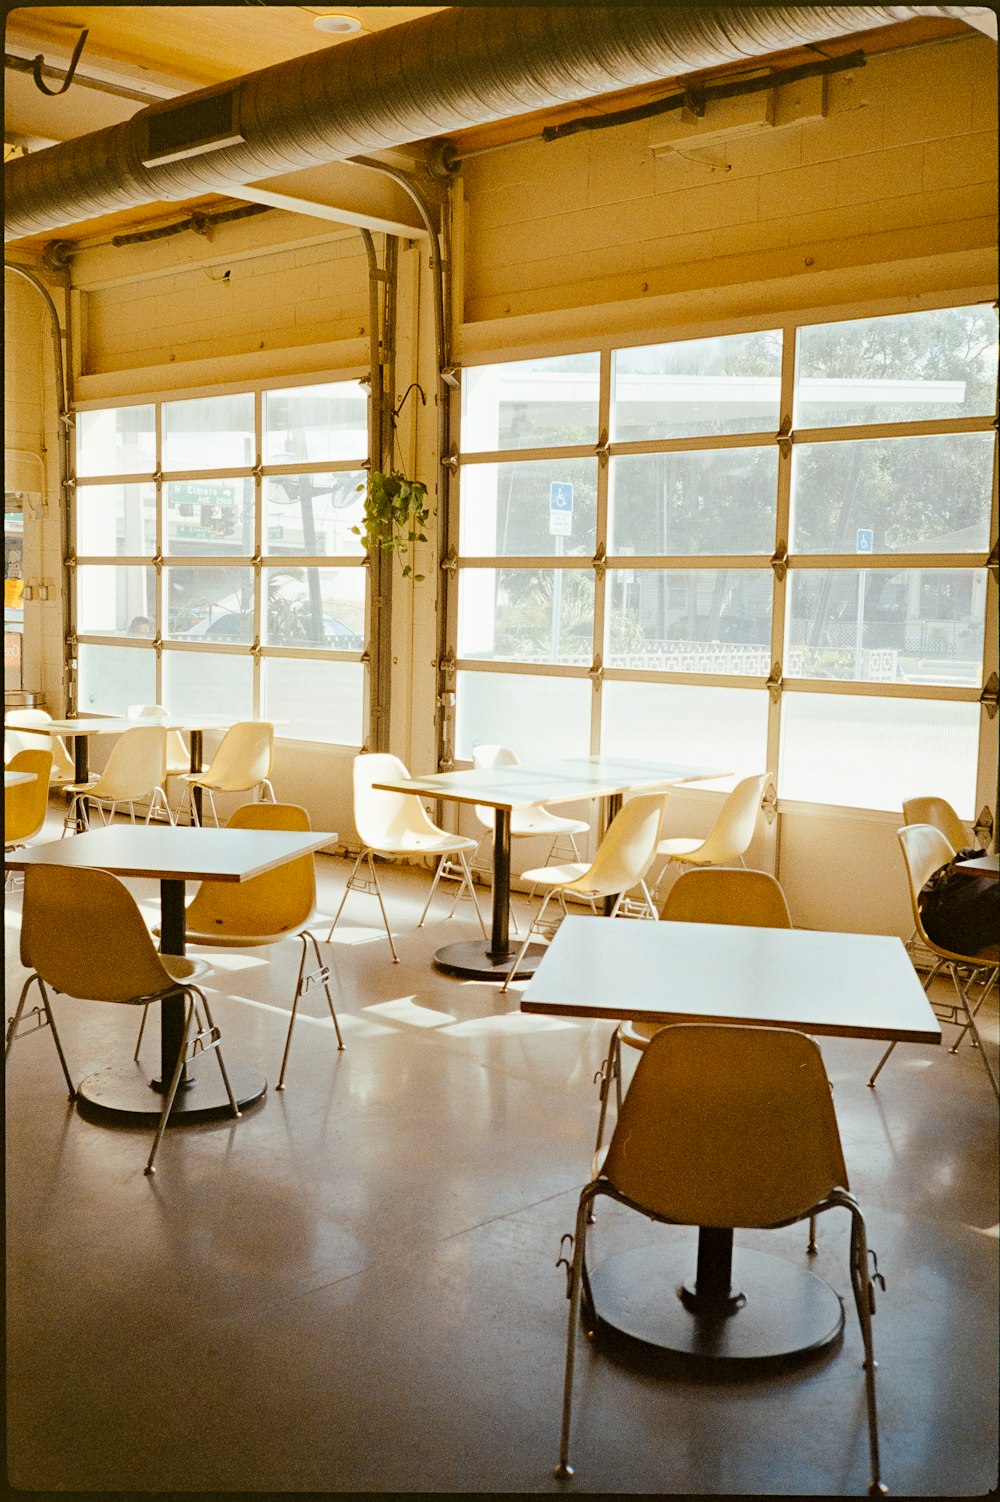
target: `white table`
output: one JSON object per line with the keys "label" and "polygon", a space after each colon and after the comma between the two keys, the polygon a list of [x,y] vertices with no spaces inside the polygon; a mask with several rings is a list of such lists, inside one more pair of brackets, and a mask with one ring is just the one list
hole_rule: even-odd
{"label": "white table", "polygon": [[[375,788],[494,808],[495,819],[493,849],[492,926],[490,943],[477,939],[449,945],[435,952],[434,962],[444,973],[481,980],[504,979],[517,952],[509,939],[510,867],[510,814],[515,808],[599,798],[605,801],[604,828],[621,806],[623,792],[653,789],[688,782],[714,779],[730,775],[726,770],[616,756],[595,755],[548,762],[523,763],[491,769],[460,770],[372,784]],[[538,944],[527,949],[516,975],[531,975],[545,950]]]}
{"label": "white table", "polygon": [[[306,854],[337,844],[339,837],[335,832],[111,825],[81,833],[74,838],[46,843],[12,853],[6,860],[12,870],[47,864],[70,868],[95,867],[124,878],[154,878],[160,880],[162,953],[182,956],[185,951],[185,883],[190,880],[244,881]],[[161,1004],[161,1078],[147,1082],[137,1071],[109,1068],[87,1078],[79,1085],[79,1098],[102,1111],[125,1116],[159,1116],[162,1107],[155,1095],[169,1084],[183,1040],[183,997],[180,992],[169,994]],[[185,1070],[171,1116],[189,1120],[230,1113],[228,1097],[214,1070],[204,1077],[188,1076]],[[265,1076],[237,1065],[228,1065],[234,1093],[241,1108],[258,1100],[266,1090]]]}
{"label": "white table", "polygon": [[980,856],[956,863],[955,869],[970,874],[987,875],[996,878],[1000,875],[1000,856],[995,853]]}
{"label": "white table", "polygon": [[[522,997],[521,1010],[534,1014],[670,1023],[695,1022],[790,1028],[814,1035],[940,1044],[941,1031],[900,939],[878,936],[671,922],[648,923],[572,916],[565,919]],[[682,1355],[731,1360],[773,1359],[823,1349],[840,1336],[844,1311],[834,1290],[806,1270],[770,1255],[733,1249],[733,1230],[700,1227],[695,1280],[690,1255],[685,1248],[646,1247],[609,1259],[590,1274],[594,1304],[603,1323],[634,1338]]]}

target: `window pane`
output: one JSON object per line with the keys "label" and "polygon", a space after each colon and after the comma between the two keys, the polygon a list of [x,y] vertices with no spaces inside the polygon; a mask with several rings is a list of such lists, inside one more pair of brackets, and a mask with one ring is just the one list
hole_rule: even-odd
{"label": "window pane", "polygon": [[166,636],[179,639],[211,642],[248,643],[253,642],[253,572],[252,568],[193,566],[165,568],[167,612]]}
{"label": "window pane", "polygon": [[980,685],[985,616],[986,575],[984,570],[909,570],[853,570],[792,572],[785,672],[791,677],[976,686]]}
{"label": "window pane", "polygon": [[280,728],[281,736],[356,746],[362,743],[365,673],[361,664],[289,659],[265,659],[263,663],[263,697],[265,717],[285,722]]}
{"label": "window pane", "polygon": [[592,571],[573,570],[511,569],[466,569],[459,576],[458,656],[468,658],[591,665],[593,652],[594,581]]}
{"label": "window pane", "polygon": [[198,470],[252,466],[255,462],[254,398],[250,392],[164,403],[164,468],[172,470]]}
{"label": "window pane", "polygon": [[366,571],[362,569],[268,568],[263,573],[267,602],[264,640],[271,645],[308,648],[325,647],[340,651],[362,651],[364,643],[364,611]]}
{"label": "window pane", "polygon": [[255,486],[250,477],[242,479],[220,479],[174,482],[165,486],[165,552],[176,555],[237,554],[250,557],[254,552]]}
{"label": "window pane", "polygon": [[80,565],[77,570],[77,610],[76,629],[80,634],[125,635],[148,638],[155,634],[156,608],[156,571],[150,566]]}
{"label": "window pane", "polygon": [[335,473],[272,477],[264,480],[263,549],[268,555],[361,555],[364,550],[361,538],[352,532],[353,527],[360,526],[363,518],[365,474],[362,470]]}
{"label": "window pane", "polygon": [[473,747],[480,743],[499,743],[511,747],[523,761],[589,755],[590,718],[593,690],[589,681],[508,674],[461,672],[456,674],[456,756],[471,761]]}
{"label": "window pane", "polygon": [[368,418],[367,395],[356,381],[265,392],[263,398],[263,411],[266,463],[279,463],[363,459],[368,453]]}
{"label": "window pane", "polygon": [[251,719],[253,711],[253,660],[250,655],[220,654],[208,652],[183,652],[166,650],[163,654],[164,702],[172,714],[197,713],[244,719]]}
{"label": "window pane", "polygon": [[904,799],[930,789],[950,802],[962,819],[973,818],[980,710],[978,704],[789,693],[783,696],[779,797],[866,808],[899,810]]}
{"label": "window pane", "polygon": [[616,442],[663,438],[777,430],[779,423],[780,377],[782,340],[780,330],[645,346],[613,353],[612,436]]}
{"label": "window pane", "polygon": [[467,453],[596,443],[598,434],[599,354],[586,353],[467,368],[462,371],[462,451]]}
{"label": "window pane", "polygon": [[130,485],[77,485],[76,492],[77,550],[82,555],[111,555],[152,556],[156,550],[156,490],[153,484]]}
{"label": "window pane", "polygon": [[982,306],[931,311],[802,328],[798,334],[794,426],[803,427],[990,415],[996,400],[997,360],[997,314],[993,308]]}
{"label": "window pane", "polygon": [[610,598],[606,652],[608,666],[662,671],[758,675],[766,678],[769,672],[772,585],[770,572],[745,570],[609,570]]}
{"label": "window pane", "polygon": [[76,436],[76,472],[78,476],[88,476],[153,472],[156,466],[155,409],[153,405],[77,413],[75,426]]}
{"label": "window pane", "polygon": [[583,553],[592,558],[596,547],[597,459],[562,459],[493,465],[467,465],[461,470],[461,552],[466,556],[539,556]]}
{"label": "window pane", "polygon": [[604,684],[603,748],[606,753],[702,765],[740,778],[763,770],[766,764],[767,692],[691,685],[657,685],[609,681]]}
{"label": "window pane", "polygon": [[793,447],[791,548],[793,552],[987,552],[992,488],[993,435],[989,433],[959,434],[798,445]]}
{"label": "window pane", "polygon": [[129,706],[136,703],[153,703],[156,698],[156,654],[152,648],[142,649],[81,643],[78,648],[78,702],[80,714],[107,714],[124,715]]}
{"label": "window pane", "polygon": [[778,451],[774,447],[613,457],[610,472],[610,553],[694,555],[772,553],[774,549]]}

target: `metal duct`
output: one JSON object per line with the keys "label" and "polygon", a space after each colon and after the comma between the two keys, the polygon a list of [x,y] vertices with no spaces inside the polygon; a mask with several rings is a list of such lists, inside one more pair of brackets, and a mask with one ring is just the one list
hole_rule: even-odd
{"label": "metal duct", "polygon": [[12,161],[5,167],[6,239],[16,239],[135,206],[214,192],[239,196],[240,187],[260,179],[666,78],[932,14],[960,17],[968,7],[891,6],[683,7],[665,6],[514,8],[459,6],[259,71],[238,80],[145,109],[126,122]]}

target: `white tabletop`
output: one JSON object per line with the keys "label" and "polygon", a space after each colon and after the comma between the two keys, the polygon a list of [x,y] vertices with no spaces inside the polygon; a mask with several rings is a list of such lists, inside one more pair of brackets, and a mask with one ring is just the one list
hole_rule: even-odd
{"label": "white tabletop", "polygon": [[726,770],[693,765],[599,755],[484,769],[468,769],[373,783],[375,789],[416,794],[510,810],[540,803],[554,803],[609,796],[634,789],[664,787],[677,783],[720,778],[730,775]]}
{"label": "white tabletop", "polygon": [[237,721],[230,717],[193,713],[189,715],[146,716],[133,718],[119,716],[89,717],[83,716],[34,724],[15,724],[12,728],[28,734],[90,736],[121,734],[130,729],[147,727],[153,725],[170,729],[191,730],[228,729]]}
{"label": "white tabletop", "polygon": [[4,784],[5,788],[19,785],[37,780],[37,774],[32,772],[22,771],[11,771],[5,770],[4,775]]}
{"label": "white tabletop", "polygon": [[124,877],[149,877],[167,880],[204,880],[243,881],[297,857],[338,843],[337,832],[206,828],[187,826],[171,827],[112,825],[16,851],[7,857],[6,864],[14,870],[48,863],[66,867],[96,867]]}
{"label": "white tabletop", "polygon": [[959,871],[996,877],[1000,874],[1000,856],[995,853],[980,856],[963,861],[956,862],[955,869]]}
{"label": "white tabletop", "polygon": [[791,1028],[818,1035],[939,1043],[942,1033],[900,939],[894,937],[674,922],[572,916],[565,919],[521,998],[523,1012],[643,1021],[734,1023]]}

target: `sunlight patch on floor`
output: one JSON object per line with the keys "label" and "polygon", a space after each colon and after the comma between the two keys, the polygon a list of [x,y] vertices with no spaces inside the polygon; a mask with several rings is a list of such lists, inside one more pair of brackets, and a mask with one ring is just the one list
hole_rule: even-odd
{"label": "sunlight patch on floor", "polygon": [[448,1026],[457,1020],[450,1014],[416,1005],[412,997],[402,997],[395,1000],[372,1005],[364,1008],[364,1012],[419,1028],[435,1028]]}
{"label": "sunlight patch on floor", "polygon": [[472,1019],[457,1023],[448,1030],[450,1035],[468,1037],[492,1034],[517,1035],[574,1029],[576,1024],[569,1021],[514,1012],[509,1014]]}

